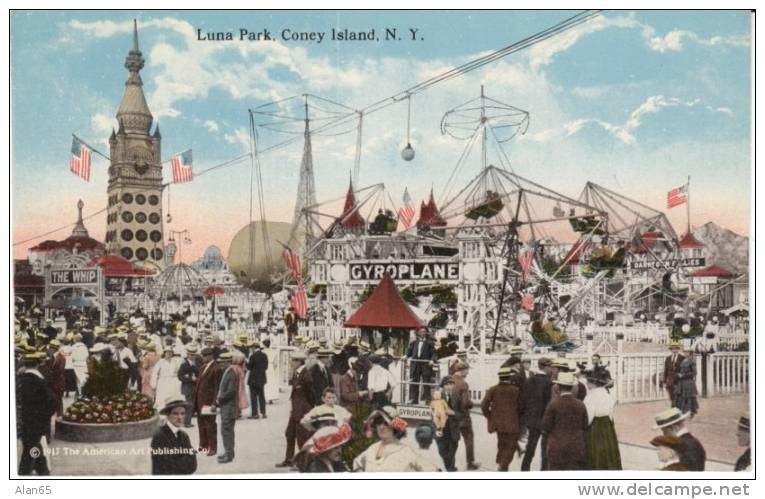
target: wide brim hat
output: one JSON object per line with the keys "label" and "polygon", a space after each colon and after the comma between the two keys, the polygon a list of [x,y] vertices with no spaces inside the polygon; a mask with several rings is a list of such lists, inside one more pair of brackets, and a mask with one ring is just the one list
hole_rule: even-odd
{"label": "wide brim hat", "polygon": [[674,339],[669,342],[668,347],[669,349],[676,348],[680,348],[683,346],[682,345],[681,341],[677,339]]}
{"label": "wide brim hat", "polygon": [[324,406],[317,406],[312,409],[304,416],[308,421],[311,425],[315,426],[320,423],[331,422],[337,422],[337,415],[334,410],[328,407]]}
{"label": "wide brim hat", "polygon": [[353,437],[353,431],[349,425],[346,423],[339,427],[333,425],[324,427],[317,430],[312,437],[312,445],[309,452],[316,455],[321,454],[345,444]]}
{"label": "wide brim hat", "polygon": [[327,348],[320,348],[318,351],[318,355],[321,356],[331,356],[335,353],[334,351]]}
{"label": "wide brim hat", "polygon": [[185,407],[188,411],[189,405],[184,398],[183,400],[177,396],[171,396],[166,399],[164,407],[158,412],[163,415],[168,415],[174,408],[179,407]]}
{"label": "wide brim hat", "polygon": [[218,361],[230,361],[234,358],[232,352],[228,351],[221,351],[218,357]]}
{"label": "wide brim hat", "polygon": [[260,348],[261,345],[259,341],[257,340],[253,340],[248,346],[255,349]]}
{"label": "wide brim hat", "polygon": [[655,415],[655,425],[652,429],[661,429],[672,425],[689,417],[691,413],[684,413],[679,409],[674,406]]}
{"label": "wide brim hat", "polygon": [[391,406],[384,406],[383,408],[373,411],[365,421],[364,425],[367,429],[377,421],[382,420],[386,424],[395,430],[402,432],[406,430],[407,424],[399,415],[397,410]]}
{"label": "wide brim hat", "polygon": [[140,345],[140,348],[147,351],[154,352],[156,351],[156,345],[152,342],[148,342]]}
{"label": "wide brim hat", "polygon": [[209,347],[204,347],[200,352],[202,356],[207,356],[215,354],[213,348]]}
{"label": "wide brim hat", "polygon": [[557,379],[553,381],[553,383],[565,386],[573,386],[576,382],[575,378],[573,373],[569,372],[562,372],[558,374]]}
{"label": "wide brim hat", "polygon": [[499,378],[502,379],[511,377],[515,370],[508,366],[507,366],[499,368],[498,373],[497,373]]}
{"label": "wide brim hat", "polygon": [[567,360],[562,358],[555,358],[557,359],[553,359],[550,365],[557,368],[562,369],[569,369],[569,365]]}
{"label": "wide brim hat", "polygon": [[670,435],[661,435],[653,438],[650,442],[654,447],[666,447],[670,448],[679,454],[683,452],[685,446],[683,442],[678,437]]}
{"label": "wide brim hat", "polygon": [[47,356],[44,352],[40,352],[35,350],[36,351],[29,352],[24,354],[23,357],[24,360],[34,360],[39,361],[47,358]]}
{"label": "wide brim hat", "polygon": [[450,364],[448,369],[450,376],[458,372],[463,371],[469,370],[470,368],[468,364],[459,360],[457,360]]}
{"label": "wide brim hat", "polygon": [[187,353],[195,354],[198,352],[198,348],[197,345],[193,344],[188,344],[185,349]]}

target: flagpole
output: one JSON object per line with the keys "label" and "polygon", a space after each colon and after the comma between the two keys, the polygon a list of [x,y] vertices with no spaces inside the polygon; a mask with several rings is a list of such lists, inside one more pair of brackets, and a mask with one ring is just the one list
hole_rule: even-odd
{"label": "flagpole", "polygon": [[691,232],[690,219],[690,176],[688,176],[688,178],[686,190],[686,194],[687,216],[687,233],[689,236]]}
{"label": "flagpole", "polygon": [[86,146],[91,150],[97,154],[110,161],[110,158],[80,138],[74,134],[72,134],[73,138],[80,142]]}

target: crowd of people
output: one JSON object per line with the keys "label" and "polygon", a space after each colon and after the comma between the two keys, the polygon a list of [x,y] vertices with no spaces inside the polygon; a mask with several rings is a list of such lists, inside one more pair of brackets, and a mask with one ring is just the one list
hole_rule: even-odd
{"label": "crowd of people", "polygon": [[[457,471],[456,455],[460,444],[464,445],[467,471],[481,468],[475,457],[473,417],[482,413],[489,433],[497,436],[496,470],[507,471],[516,455],[521,459],[520,469],[527,472],[539,451],[540,470],[622,470],[622,463],[614,422],[615,401],[612,375],[596,353],[587,367],[564,358],[538,358],[534,367],[520,346],[513,347],[497,372],[498,382],[486,390],[478,407],[474,407],[469,382],[470,365],[465,352],[437,346],[426,330],[421,330],[409,344],[403,358],[408,378],[399,385],[408,403],[429,408],[431,419],[418,421],[413,430],[417,446],[409,446],[404,439],[411,423],[400,417],[391,397],[397,382],[389,368],[394,359],[384,350],[372,350],[369,344],[352,335],[342,342],[314,341],[295,334],[291,339],[289,375],[289,414],[285,422],[285,458],[275,466],[303,472],[386,471]],[[216,456],[220,464],[235,460],[235,423],[241,418],[266,419],[270,400],[278,399],[278,384],[275,367],[279,359],[267,338],[259,340],[242,333],[229,342],[202,327],[191,334],[181,324],[168,324],[159,331],[119,315],[107,328],[80,321],[64,335],[49,323],[37,327],[25,316],[17,316],[15,336],[17,367],[17,421],[23,449],[18,474],[48,474],[44,453],[40,452],[42,438],[50,438],[50,418],[63,415],[63,398],[80,394],[92,363],[112,359],[124,373],[122,390],[134,390],[148,396],[163,419],[151,442],[152,473],[178,475],[195,473],[198,456]],[[656,415],[655,428],[662,433],[650,442],[655,447],[664,470],[704,471],[706,455],[702,444],[688,431],[687,423],[697,412],[693,362],[679,352],[680,345],[672,343],[662,380],[668,391],[672,407]],[[737,471],[750,467],[747,417],[739,421],[739,441],[748,448],[736,464]],[[199,444],[194,448],[187,432],[196,425]],[[445,359],[438,353],[445,348],[450,355]],[[435,441],[438,457],[429,451]]]}

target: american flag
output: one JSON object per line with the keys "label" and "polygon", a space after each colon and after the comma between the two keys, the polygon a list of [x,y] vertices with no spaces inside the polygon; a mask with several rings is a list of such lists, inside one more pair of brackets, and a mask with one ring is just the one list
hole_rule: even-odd
{"label": "american flag", "polygon": [[301,274],[302,274],[301,268],[300,259],[299,255],[294,254],[290,248],[286,248],[282,254],[284,260],[287,266],[291,271],[297,282],[298,281],[302,280]]}
{"label": "american flag", "polygon": [[532,264],[535,252],[534,249],[530,249],[522,254],[518,256],[518,261],[521,267],[523,279],[525,279],[528,274]]}
{"label": "american flag", "polygon": [[403,200],[404,206],[399,209],[399,219],[405,230],[411,226],[411,223],[415,213],[415,210],[410,196],[406,188],[403,196]]}
{"label": "american flag", "polygon": [[181,183],[193,180],[192,161],[192,152],[190,148],[189,150],[185,151],[174,156],[171,161],[172,166],[173,180],[174,183]]}
{"label": "american flag", "polygon": [[307,298],[304,286],[301,280],[298,284],[295,295],[290,298],[290,304],[293,308],[298,318],[305,320],[307,316],[308,305]]}
{"label": "american flag", "polygon": [[72,158],[70,160],[70,171],[74,174],[82,178],[86,181],[89,181],[90,176],[91,154],[91,149],[76,137],[73,137],[73,141],[71,150],[72,154]]}
{"label": "american flag", "polygon": [[688,184],[685,184],[668,192],[667,197],[667,208],[669,209],[687,202],[687,198]]}

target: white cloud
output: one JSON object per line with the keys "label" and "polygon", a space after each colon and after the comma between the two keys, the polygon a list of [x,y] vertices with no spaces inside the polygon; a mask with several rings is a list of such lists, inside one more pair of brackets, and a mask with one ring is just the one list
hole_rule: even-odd
{"label": "white cloud", "polygon": [[652,50],[660,52],[675,51],[681,51],[684,47],[686,42],[693,42],[705,46],[718,46],[749,47],[751,43],[749,37],[741,35],[722,36],[716,35],[705,39],[692,31],[677,29],[669,32],[663,36],[657,35],[655,29],[644,24],[643,37],[647,44]]}
{"label": "white cloud", "polygon": [[204,126],[212,133],[216,133],[219,131],[219,127],[218,123],[212,120],[207,120],[205,121],[204,122]]}
{"label": "white cloud", "polygon": [[95,137],[99,137],[99,143],[105,146],[108,152],[109,144],[108,139],[112,131],[116,129],[118,125],[116,118],[104,112],[97,112],[92,115],[91,120],[91,129]]}

